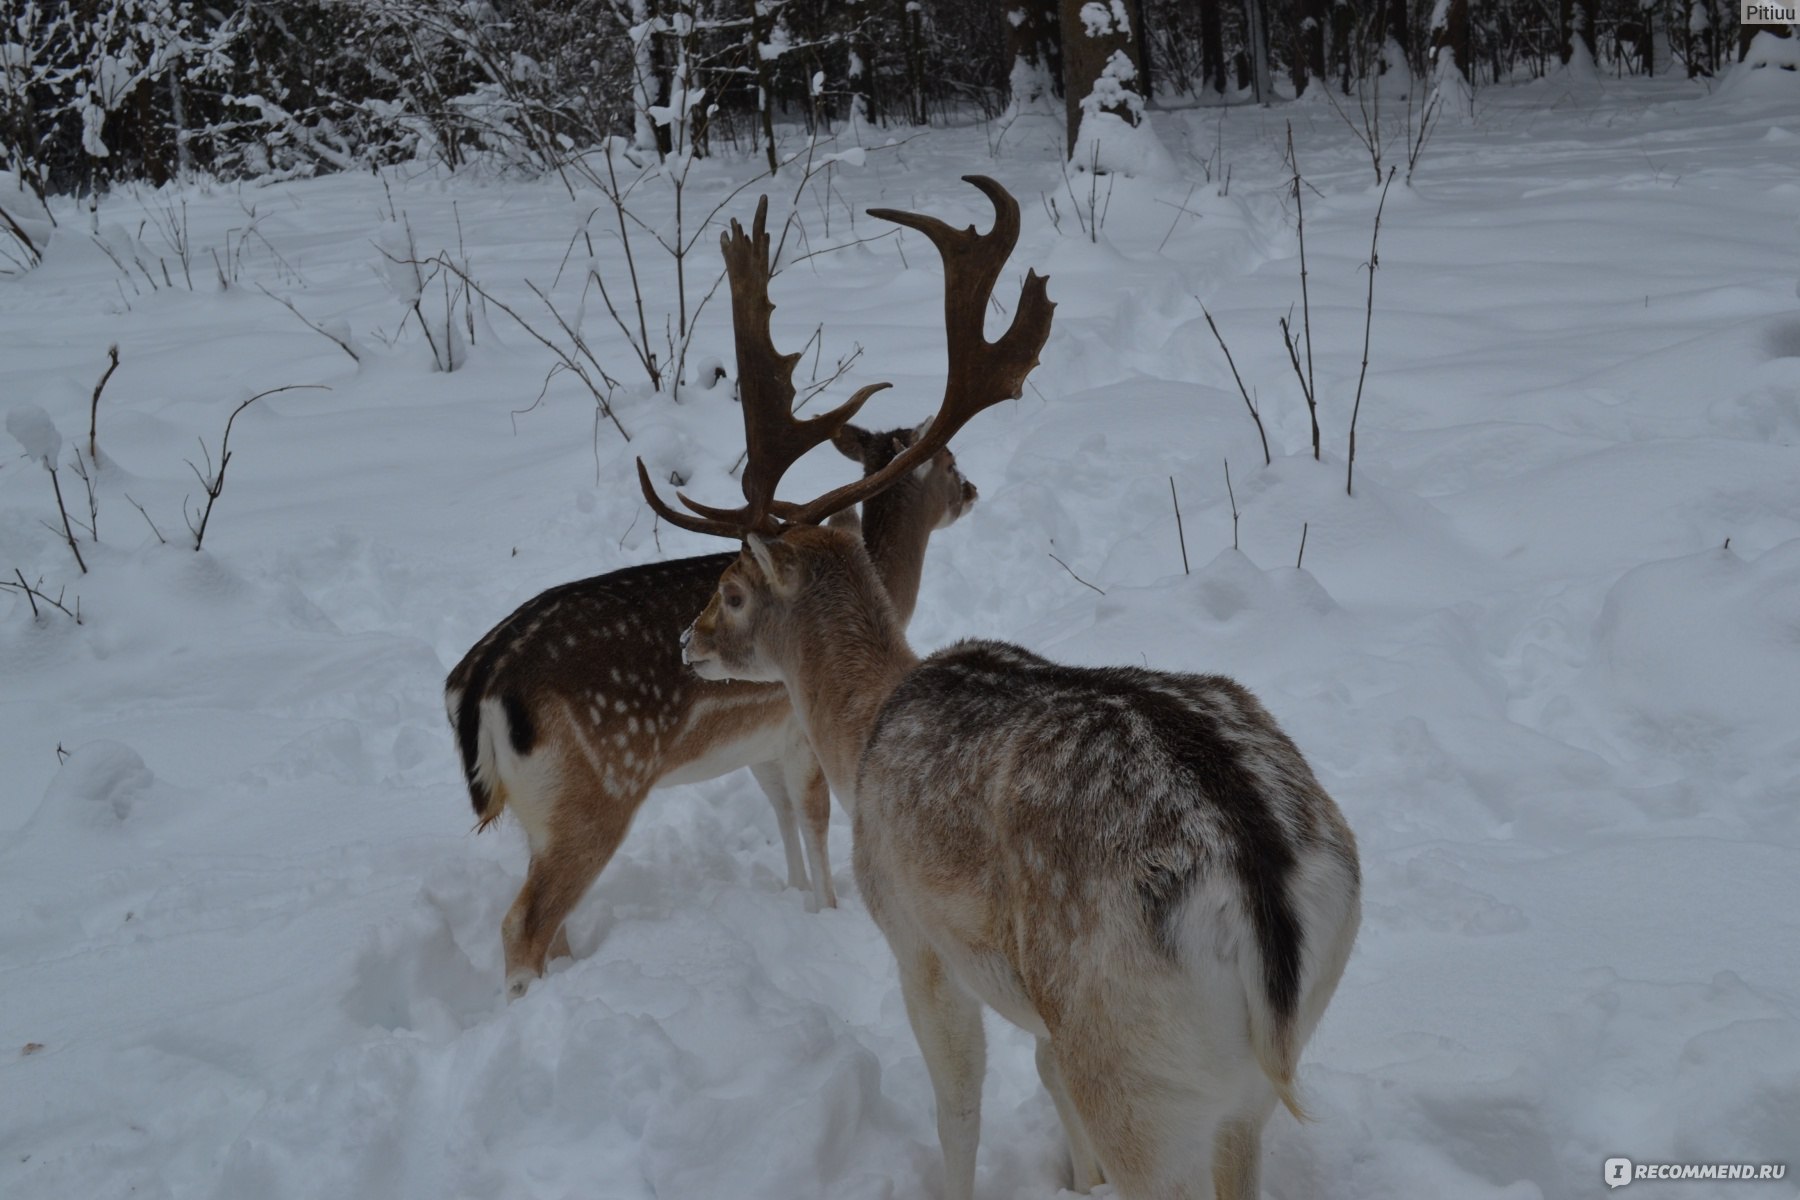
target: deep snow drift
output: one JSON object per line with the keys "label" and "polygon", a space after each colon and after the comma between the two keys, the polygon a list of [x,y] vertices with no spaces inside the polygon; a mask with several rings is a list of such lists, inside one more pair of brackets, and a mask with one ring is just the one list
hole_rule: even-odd
{"label": "deep snow drift", "polygon": [[[941,280],[929,247],[862,214],[878,203],[986,222],[965,171],[995,173],[1025,200],[1026,230],[999,297],[1032,265],[1051,274],[1058,324],[1026,399],[977,418],[956,448],[983,501],[932,546],[913,636],[925,648],[965,635],[1003,636],[1066,659],[1227,672],[1256,690],[1308,754],[1360,835],[1368,887],[1361,942],[1301,1071],[1314,1126],[1277,1116],[1264,1143],[1269,1197],[1532,1199],[1600,1195],[1602,1160],[1787,1162],[1782,1184],[1638,1183],[1636,1196],[1796,1195],[1800,1140],[1800,103],[1763,85],[1710,99],[1682,84],[1562,84],[1485,93],[1475,122],[1447,122],[1386,205],[1354,497],[1344,494],[1346,432],[1361,356],[1374,172],[1327,104],[1156,115],[1183,178],[1066,185],[1040,129],[946,131],[844,157],[800,192],[790,266],[775,280],[777,342],[796,349],[824,322],[801,383],[860,345],[851,373],[818,403],[882,378],[873,424],[918,420],[941,386]],[[525,864],[516,827],[476,839],[439,693],[445,669],[512,606],[554,582],[716,544],[653,524],[627,468],[636,453],[724,501],[742,433],[725,385],[650,396],[597,295],[582,313],[630,445],[568,373],[544,383],[548,353],[491,303],[440,346],[461,368],[444,374],[407,308],[418,290],[379,250],[451,251],[494,296],[550,331],[528,278],[574,315],[588,248],[572,238],[600,200],[556,183],[388,174],[106,197],[95,222],[66,204],[46,263],[0,286],[0,409],[39,405],[61,435],[59,482],[82,521],[87,493],[70,468],[109,343],[122,355],[98,408],[98,532],[77,572],[44,469],[9,438],[0,451],[0,560],[83,617],[0,592],[0,1193],[8,1197],[886,1199],[934,1195],[940,1177],[929,1090],[884,947],[855,895],[844,816],[832,828],[841,910],[812,915],[784,879],[775,821],[747,773],[656,795],[570,926],[579,958],[505,1006],[497,927]],[[1025,1039],[994,1020],[978,1191],[989,1200],[1058,1196],[1060,1138]],[[1275,323],[1299,301],[1298,247],[1280,149],[1290,117],[1307,179],[1306,245],[1325,462],[1312,461],[1307,418]],[[242,412],[202,554],[186,530],[231,408],[258,391],[296,384]],[[1198,302],[1212,310],[1269,425],[1270,466]],[[684,205],[689,224],[744,178],[741,168],[702,163]],[[692,361],[731,361],[723,296],[704,310]],[[673,282],[640,236],[657,345]],[[649,180],[632,201],[650,226],[673,228],[669,189]],[[185,204],[193,289],[159,228]],[[795,492],[846,477],[829,450],[795,470]],[[590,227],[610,284],[623,267],[605,212]],[[710,231],[695,252],[696,295],[717,272]],[[348,343],[357,360],[257,289],[260,284]],[[442,338],[442,282],[417,298]],[[1184,573],[1169,479],[1178,489],[1191,574]],[[771,185],[780,221],[799,181]],[[26,413],[26,446],[52,440]]]}

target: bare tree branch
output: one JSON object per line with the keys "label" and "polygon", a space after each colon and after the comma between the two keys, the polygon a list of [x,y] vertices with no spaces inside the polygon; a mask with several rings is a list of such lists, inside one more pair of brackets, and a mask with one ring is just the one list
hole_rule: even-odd
{"label": "bare tree branch", "polygon": [[260,291],[286,308],[298,319],[309,328],[334,343],[356,362],[360,364],[360,356],[346,340],[328,331],[308,318],[290,301],[271,292],[259,282],[257,286]]}

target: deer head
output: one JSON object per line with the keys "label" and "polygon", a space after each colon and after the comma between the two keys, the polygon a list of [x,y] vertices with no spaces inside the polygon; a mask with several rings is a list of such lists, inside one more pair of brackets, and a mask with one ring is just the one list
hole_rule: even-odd
{"label": "deer head", "polygon": [[[936,245],[944,265],[948,374],[938,413],[878,471],[803,503],[778,500],[775,492],[788,468],[811,448],[830,440],[848,453],[846,425],[871,395],[889,385],[869,384],[828,414],[804,420],[792,415],[792,371],[798,355],[780,353],[772,344],[767,197],[760,202],[749,234],[735,221],[721,239],[731,293],[748,457],[742,483],[746,504],[734,510],[708,506],[677,493],[685,513],[660,499],[641,460],[638,478],[647,501],[660,516],[685,529],[744,540],[746,550],[726,573],[710,605],[684,636],[684,656],[705,678],[779,679],[769,658],[754,648],[780,641],[779,618],[813,588],[835,560],[865,558],[858,541],[816,526],[829,517],[878,493],[947,450],[948,442],[975,414],[1005,399],[1018,399],[1048,337],[1055,305],[1047,297],[1047,278],[1028,270],[1009,328],[995,341],[986,340],[983,323],[1000,273],[1017,240],[1021,217],[1016,199],[991,177],[967,176],[995,207],[995,223],[987,233],[954,228],[937,218],[899,210],[870,209],[870,215],[916,229]],[[858,582],[874,586],[872,572],[850,569]],[[968,486],[962,504],[975,498]]]}

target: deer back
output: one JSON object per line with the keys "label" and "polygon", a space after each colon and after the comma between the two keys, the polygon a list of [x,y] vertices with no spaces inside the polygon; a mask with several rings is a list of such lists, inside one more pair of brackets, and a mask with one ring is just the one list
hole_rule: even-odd
{"label": "deer back", "polygon": [[1235,907],[1255,942],[1270,1005],[1282,1019],[1292,1014],[1299,992],[1304,946],[1296,876],[1303,859],[1324,855],[1354,878],[1357,864],[1351,832],[1296,747],[1249,691],[1223,677],[1060,665],[1005,643],[968,640],[928,657],[902,681],[880,712],[863,754],[856,791],[857,876],[881,881],[869,903],[906,907],[924,926],[949,921],[966,944],[999,950],[1014,964],[1033,1006],[1046,1015],[1061,1006],[1071,958],[1098,935],[1128,931],[1121,944],[1172,961],[1181,955],[1178,915],[1201,885]]}
{"label": "deer back", "polygon": [[785,721],[789,710],[780,688],[748,683],[713,684],[695,677],[682,663],[680,633],[695,612],[704,607],[731,554],[702,556],[629,568],[551,588],[523,605],[476,644],[451,672],[446,685],[457,738],[477,817],[488,819],[493,796],[477,771],[480,701],[493,697],[503,705],[513,752],[524,757],[539,745],[551,723],[573,723],[586,731],[627,789],[663,781],[672,766],[704,758],[708,746],[738,740]]}

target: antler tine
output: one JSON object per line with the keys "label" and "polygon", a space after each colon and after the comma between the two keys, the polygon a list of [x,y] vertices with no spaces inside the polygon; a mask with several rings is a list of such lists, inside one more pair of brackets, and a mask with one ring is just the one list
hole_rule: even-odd
{"label": "antler tine", "polygon": [[[737,538],[742,536],[743,529],[736,520],[719,518],[705,519],[680,512],[663,501],[656,491],[641,456],[637,461],[637,470],[641,490],[648,504],[657,515],[675,525],[693,532]],[[678,492],[677,496],[690,508],[698,508],[694,503]],[[734,515],[721,510],[713,510],[728,519]]]}
{"label": "antler tine", "polygon": [[999,275],[1016,244],[1020,229],[1020,210],[1016,199],[991,177],[973,175],[962,177],[986,194],[995,209],[995,223],[988,233],[980,235],[972,225],[959,231],[934,216],[883,208],[869,209],[869,215],[914,228],[934,243],[944,261],[946,322],[951,363],[981,347],[986,308]]}
{"label": "antler tine", "polygon": [[899,210],[869,209],[870,215],[915,228],[936,244],[944,263],[948,375],[943,403],[924,434],[881,470],[802,505],[775,502],[768,511],[792,523],[815,523],[875,494],[941,450],[973,416],[1003,399],[1017,399],[1049,336],[1055,305],[1047,296],[1047,278],[1028,269],[1011,325],[996,342],[987,342],[983,330],[992,291],[1019,235],[1020,213],[1017,201],[1002,185],[989,177],[972,175],[963,178],[986,194],[995,208],[995,223],[987,234],[978,234],[973,226],[959,230],[934,217]]}
{"label": "antler tine", "polygon": [[638,463],[640,486],[656,514],[690,531],[737,537],[752,531],[775,532],[775,489],[792,464],[814,447],[832,439],[874,393],[890,385],[884,383],[865,386],[832,411],[807,419],[794,418],[792,409],[795,393],[791,375],[801,355],[780,353],[773,344],[770,323],[775,306],[769,297],[770,239],[767,230],[768,196],[760,199],[749,236],[735,219],[720,240],[732,299],[734,335],[747,455],[741,483],[746,505],[732,510],[701,504],[678,492],[676,498],[696,516],[678,513],[656,496],[641,458]]}

